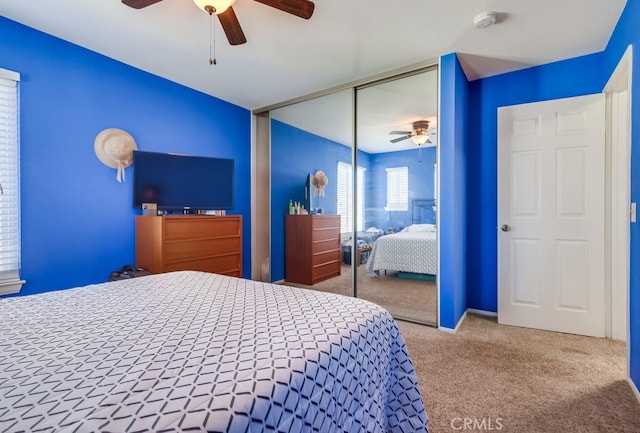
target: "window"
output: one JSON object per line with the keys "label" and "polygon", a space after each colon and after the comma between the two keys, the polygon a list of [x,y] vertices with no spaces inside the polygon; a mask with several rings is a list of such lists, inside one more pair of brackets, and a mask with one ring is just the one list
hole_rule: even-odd
{"label": "window", "polygon": [[387,192],[387,202],[385,208],[388,211],[408,211],[408,167],[386,168]]}
{"label": "window", "polygon": [[[352,165],[339,161],[337,173],[337,211],[341,218],[341,233],[352,232],[353,222],[353,208],[352,210],[353,196]],[[363,230],[364,222],[364,192],[365,168],[357,166],[357,213],[358,217],[357,224],[357,231]]]}
{"label": "window", "polygon": [[20,256],[20,227],[18,166],[19,157],[18,138],[18,90],[19,74],[0,68],[0,294],[14,293],[19,292],[24,282],[20,280],[19,274]]}

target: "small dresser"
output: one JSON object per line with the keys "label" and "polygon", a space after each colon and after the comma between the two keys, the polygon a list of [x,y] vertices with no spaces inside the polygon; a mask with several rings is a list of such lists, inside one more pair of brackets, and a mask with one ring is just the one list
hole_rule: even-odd
{"label": "small dresser", "polygon": [[340,224],[340,215],[286,215],[285,240],[285,281],[308,285],[312,285],[321,281],[341,275]]}
{"label": "small dresser", "polygon": [[182,270],[195,270],[242,277],[242,219],[240,215],[228,216],[178,215],[176,216],[136,216],[136,265],[154,273],[161,273]]}

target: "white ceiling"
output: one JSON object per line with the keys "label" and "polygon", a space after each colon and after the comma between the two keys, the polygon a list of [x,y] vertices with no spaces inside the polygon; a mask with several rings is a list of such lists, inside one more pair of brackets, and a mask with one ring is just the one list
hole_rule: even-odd
{"label": "white ceiling", "polygon": [[429,120],[430,143],[423,146],[436,145],[437,137],[433,134],[437,129],[437,90],[437,69],[430,70],[356,89],[357,111],[355,122],[353,118],[354,96],[351,90],[340,91],[276,109],[271,111],[271,117],[309,132],[351,147],[354,140],[354,124],[358,148],[369,153],[376,153],[411,149],[417,146],[409,139],[390,144],[391,139],[399,138],[399,135],[389,135],[389,131],[412,131],[412,123],[418,120]]}
{"label": "white ceiling", "polygon": [[[237,0],[234,8],[248,41],[245,45],[229,46],[217,22],[216,66],[209,66],[209,17],[189,0],[166,0],[140,10],[129,8],[117,0],[43,0],[21,1],[0,0],[0,15],[43,31],[160,76],[249,109],[255,109],[438,57],[453,52],[459,53],[464,70],[471,80],[603,50],[624,7],[626,0],[397,0],[393,2],[378,0],[316,0],[315,14],[308,22],[251,0]],[[478,31],[473,24],[474,15],[486,10],[499,11],[499,23],[489,28]]]}

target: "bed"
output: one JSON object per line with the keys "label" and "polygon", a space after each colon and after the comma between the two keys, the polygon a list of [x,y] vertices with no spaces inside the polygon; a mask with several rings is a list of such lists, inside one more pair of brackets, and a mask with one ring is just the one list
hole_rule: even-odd
{"label": "bed", "polygon": [[418,231],[415,224],[398,233],[381,236],[374,244],[367,263],[367,271],[373,275],[378,275],[380,271],[393,271],[427,275],[437,275],[437,246],[435,229],[431,231]]}
{"label": "bed", "polygon": [[376,276],[382,271],[393,271],[421,276],[432,276],[437,274],[437,241],[435,224],[426,221],[435,221],[434,208],[435,204],[434,200],[423,199],[412,202],[412,219],[413,223],[399,232],[385,235],[378,238],[373,245],[367,264],[367,270],[371,275]]}
{"label": "bed", "polygon": [[248,432],[427,432],[427,418],[412,363],[402,337],[390,313],[375,304],[355,298],[201,272],[183,271],[142,277],[29,296],[0,299],[0,431],[87,432],[171,431]]}

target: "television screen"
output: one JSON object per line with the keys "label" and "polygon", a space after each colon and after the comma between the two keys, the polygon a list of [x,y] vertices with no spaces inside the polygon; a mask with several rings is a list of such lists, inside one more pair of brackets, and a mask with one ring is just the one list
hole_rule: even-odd
{"label": "television screen", "polygon": [[304,204],[308,212],[315,212],[315,204],[316,200],[314,188],[312,184],[313,174],[309,173],[306,180],[305,189],[305,202]]}
{"label": "television screen", "polygon": [[213,210],[232,209],[234,205],[234,160],[220,158],[178,155],[174,154],[134,151],[133,158],[134,207],[140,209],[143,203],[156,203],[159,210]]}

